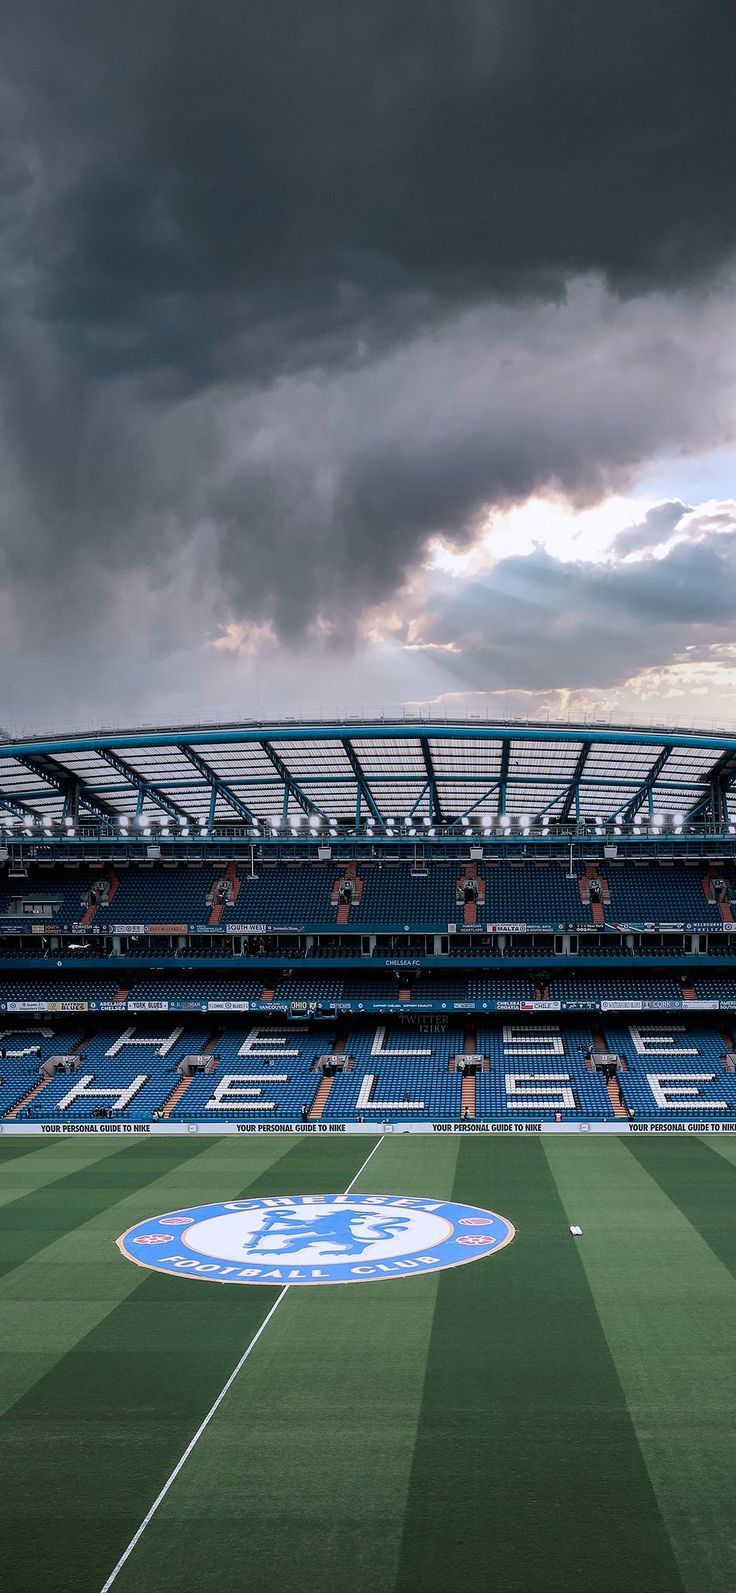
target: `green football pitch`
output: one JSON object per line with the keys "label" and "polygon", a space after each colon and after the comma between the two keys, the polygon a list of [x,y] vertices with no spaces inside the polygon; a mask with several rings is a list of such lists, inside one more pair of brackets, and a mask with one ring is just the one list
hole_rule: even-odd
{"label": "green football pitch", "polygon": [[[0,1141],[0,1513],[4,1530],[0,1572],[5,1593],[239,1593],[476,1593],[732,1593],[736,1583],[736,1144],[712,1137],[329,1138],[193,1137]],[[347,1190],[374,1144],[378,1147],[354,1185],[357,1192],[452,1199],[496,1210],[515,1224],[516,1240],[495,1257],[431,1275],[348,1286],[294,1288],[285,1295],[119,1570],[115,1570],[278,1296],[278,1287],[221,1287],[141,1270],[119,1254],[114,1240],[136,1221],[181,1206],[251,1196]]]}

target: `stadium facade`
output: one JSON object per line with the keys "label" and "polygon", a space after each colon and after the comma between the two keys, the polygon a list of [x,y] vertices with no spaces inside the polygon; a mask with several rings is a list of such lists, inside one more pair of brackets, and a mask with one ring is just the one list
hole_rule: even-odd
{"label": "stadium facade", "polygon": [[434,720],[233,725],[69,736],[0,743],[0,1013],[3,1019],[0,1131],[273,1131],[295,1123],[306,1132],[345,1132],[380,1127],[449,1132],[729,1128],[736,1106],[733,1023],[736,1016],[736,737],[672,730]]}

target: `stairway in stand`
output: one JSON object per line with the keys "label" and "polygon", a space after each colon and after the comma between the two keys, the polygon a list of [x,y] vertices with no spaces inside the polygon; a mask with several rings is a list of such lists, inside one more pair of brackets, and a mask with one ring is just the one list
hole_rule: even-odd
{"label": "stairway in stand", "polygon": [[616,1118],[622,1119],[628,1116],[625,1106],[619,1101],[618,1092],[618,1088],[615,1080],[611,1079],[606,1082],[606,1086],[610,1101]]}

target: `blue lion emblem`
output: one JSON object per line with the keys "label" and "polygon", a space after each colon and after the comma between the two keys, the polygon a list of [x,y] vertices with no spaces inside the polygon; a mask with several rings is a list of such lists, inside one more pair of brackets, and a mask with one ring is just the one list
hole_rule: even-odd
{"label": "blue lion emblem", "polygon": [[[327,1245],[337,1253],[361,1254],[371,1245],[383,1239],[395,1237],[410,1227],[410,1218],[403,1216],[387,1219],[358,1214],[337,1207],[333,1212],[322,1216],[300,1215],[296,1213],[280,1211],[267,1215],[264,1225],[255,1237],[245,1247],[249,1253],[253,1251],[277,1251],[281,1255],[294,1254],[309,1244]],[[355,1234],[354,1223],[370,1227],[369,1236]],[[274,1238],[276,1243],[266,1242]]]}

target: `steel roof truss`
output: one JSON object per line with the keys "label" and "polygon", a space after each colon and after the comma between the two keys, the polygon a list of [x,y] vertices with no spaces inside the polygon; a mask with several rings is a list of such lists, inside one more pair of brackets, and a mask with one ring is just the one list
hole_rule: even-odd
{"label": "steel roof truss", "polygon": [[110,749],[100,749],[100,756],[138,792],[136,815],[140,817],[147,800],[169,817],[177,821],[184,819],[187,823],[192,822],[193,815],[181,807],[156,786],[152,784],[131,765]]}
{"label": "steel roof truss", "polygon": [[250,824],[257,825],[258,821],[250,808],[239,798],[228,784],[222,780],[198,753],[186,744],[181,743],[178,750],[184,755],[206,782],[211,792],[209,814],[210,829],[214,823],[217,800],[219,796],[229,807]]}

